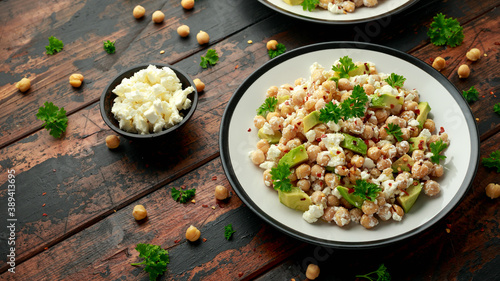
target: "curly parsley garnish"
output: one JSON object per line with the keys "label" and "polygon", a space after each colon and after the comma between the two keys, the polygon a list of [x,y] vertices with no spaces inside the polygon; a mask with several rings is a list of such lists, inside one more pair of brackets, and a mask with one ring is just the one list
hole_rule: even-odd
{"label": "curly parsley garnish", "polygon": [[271,174],[271,178],[273,182],[273,186],[275,190],[279,190],[283,192],[290,192],[292,187],[292,185],[290,179],[288,178],[291,174],[290,166],[284,163],[280,163],[277,167],[272,168],[270,174]]}
{"label": "curly parsley garnish", "polygon": [[500,150],[496,150],[490,154],[488,158],[484,158],[483,157],[482,162],[485,167],[492,168],[496,168],[498,174],[499,172],[500,174]]}
{"label": "curly parsley garnish", "polygon": [[478,98],[479,93],[475,88],[473,85],[469,90],[465,91],[464,89],[462,92],[463,96],[468,103],[471,103],[478,100],[479,96]]}
{"label": "curly parsley garnish", "polygon": [[65,109],[62,106],[60,109],[51,102],[45,102],[44,106],[40,107],[36,115],[37,119],[44,121],[43,127],[49,131],[50,135],[58,139],[67,128],[68,120]]}
{"label": "curly parsley garnish", "polygon": [[138,257],[144,258],[144,261],[140,263],[132,263],[131,265],[135,266],[140,265],[145,265],[144,270],[149,273],[149,277],[151,281],[156,280],[158,276],[164,273],[167,269],[167,265],[169,262],[169,258],[168,251],[164,249],[157,245],[147,244],[137,244],[135,249],[140,253]]}
{"label": "curly parsley garnish", "polygon": [[257,114],[265,117],[268,112],[274,112],[277,104],[278,103],[278,99],[274,97],[268,97],[264,102],[257,110]]}
{"label": "curly parsley garnish", "polygon": [[403,87],[404,83],[406,79],[402,75],[398,75],[394,73],[390,73],[392,74],[387,78],[384,81],[386,82],[394,88],[395,87]]}
{"label": "curly parsley garnish", "polygon": [[233,233],[237,232],[233,230],[232,224],[227,224],[229,225],[226,225],[224,229],[225,229],[224,235],[226,239],[226,240],[230,240],[231,236],[232,238]]}
{"label": "curly parsley garnish", "polygon": [[112,41],[108,40],[103,42],[103,47],[105,51],[109,54],[111,54],[115,53],[116,49],[114,43],[115,45],[115,41]]}
{"label": "curly parsley garnish", "polygon": [[337,123],[342,117],[346,120],[350,118],[359,117],[364,116],[366,110],[365,106],[368,101],[368,98],[362,86],[356,85],[354,88],[350,97],[341,103],[337,104],[333,104],[333,100],[326,104],[324,108],[320,109],[319,121],[326,123],[330,121]]}
{"label": "curly parsley garnish", "polygon": [[435,46],[447,45],[451,47],[455,47],[461,45],[464,38],[463,29],[457,19],[450,18],[446,18],[441,12],[434,17],[427,34],[430,38],[430,40]]}
{"label": "curly parsley garnish", "polygon": [[373,201],[377,198],[378,194],[382,189],[375,184],[374,183],[370,183],[365,180],[356,180],[356,184],[357,185],[353,186],[354,190],[353,194],[356,195],[360,196],[362,199],[366,200]]}
{"label": "curly parsley garnish", "polygon": [[347,56],[343,57],[339,59],[340,64],[338,66],[334,65],[332,66],[332,70],[333,70],[338,73],[340,79],[341,78],[349,78],[349,72],[358,68],[354,63],[353,63],[351,58]]}
{"label": "curly parsley garnish", "polygon": [[205,56],[201,56],[201,59],[200,66],[205,69],[209,67],[207,66],[212,66],[216,65],[219,59],[219,56],[217,52],[213,49],[209,49],[206,54]]}
{"label": "curly parsley garnish", "polygon": [[301,4],[303,8],[304,11],[309,10],[307,11],[312,11],[317,7],[315,6],[319,5],[320,0],[304,0]]}
{"label": "curly parsley garnish", "polygon": [[64,45],[62,41],[53,36],[52,36],[48,38],[49,42],[49,46],[45,46],[47,55],[52,55],[55,53],[59,52],[63,49]]}
{"label": "curly parsley garnish", "polygon": [[440,160],[443,160],[447,157],[443,155],[440,155],[441,152],[449,146],[440,139],[439,140],[430,144],[430,148],[433,155],[430,159],[432,163],[439,164]]}
{"label": "curly parsley garnish", "polygon": [[268,54],[271,59],[272,59],[286,52],[286,48],[283,44],[279,43],[278,43],[275,50],[272,49],[268,50]]}
{"label": "curly parsley garnish", "polygon": [[[371,281],[390,281],[391,279],[391,277],[383,263],[377,270],[364,275],[356,275],[355,277],[365,278]],[[376,274],[376,280],[375,278],[374,274],[375,276]]]}
{"label": "curly parsley garnish", "polygon": [[191,198],[195,196],[196,190],[197,189],[193,189],[181,190],[182,189],[177,190],[174,186],[171,191],[171,195],[172,197],[175,201],[179,201],[180,203],[184,203],[188,202]]}
{"label": "curly parsley garnish", "polygon": [[403,133],[401,132],[401,128],[399,125],[391,123],[389,123],[386,128],[387,135],[388,134],[392,135],[398,140],[396,141],[400,142],[404,139],[402,137]]}

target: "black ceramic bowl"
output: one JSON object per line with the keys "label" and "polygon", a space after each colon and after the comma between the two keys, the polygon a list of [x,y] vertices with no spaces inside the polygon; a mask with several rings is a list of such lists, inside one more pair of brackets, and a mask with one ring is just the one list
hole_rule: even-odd
{"label": "black ceramic bowl", "polygon": [[[103,91],[100,100],[100,110],[102,118],[109,127],[118,134],[128,139],[135,141],[146,142],[164,140],[188,121],[196,109],[198,100],[198,94],[194,83],[190,77],[183,71],[171,65],[159,63],[145,63],[127,69],[113,78]],[[152,133],[145,135],[127,132],[119,128],[119,124],[111,111],[115,98],[117,97],[112,91],[115,87],[121,83],[124,78],[130,78],[137,72],[148,67],[149,65],[153,65],[158,68],[167,67],[171,68],[176,74],[182,84],[182,89],[192,86],[195,90],[187,96],[192,101],[190,109],[185,110],[181,110],[180,113],[184,117],[182,121],[174,126],[157,133]]]}

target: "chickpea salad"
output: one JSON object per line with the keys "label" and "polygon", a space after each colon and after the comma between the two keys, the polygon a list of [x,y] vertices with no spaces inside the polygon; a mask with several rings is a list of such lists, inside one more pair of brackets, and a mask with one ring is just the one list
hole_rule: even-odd
{"label": "chickpea salad", "polygon": [[373,7],[378,5],[378,0],[282,0],[286,3],[290,5],[302,5],[304,10],[312,11],[316,8],[327,10],[334,14],[340,14],[353,13],[357,8],[366,7]]}
{"label": "chickpea salad", "polygon": [[405,89],[404,84],[406,78],[395,73],[387,74],[378,72],[374,62],[354,62],[346,55],[336,61],[329,70],[315,62],[310,68],[310,77],[296,79],[293,86],[289,84],[269,87],[264,101],[253,120],[260,139],[249,155],[252,162],[263,170],[263,183],[277,191],[280,202],[290,208],[302,211],[304,220],[311,224],[321,220],[343,227],[353,222],[369,229],[378,225],[380,221],[401,221],[421,195],[433,197],[440,193],[440,185],[437,180],[445,173],[441,161],[447,157],[442,154],[450,142],[443,127],[438,127],[428,115],[431,109],[428,103],[421,100],[417,89]]}

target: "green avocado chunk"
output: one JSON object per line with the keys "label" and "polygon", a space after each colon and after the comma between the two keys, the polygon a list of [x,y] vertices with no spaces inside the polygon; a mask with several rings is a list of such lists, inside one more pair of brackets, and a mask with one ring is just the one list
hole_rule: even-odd
{"label": "green avocado chunk", "polygon": [[408,142],[410,144],[409,153],[413,152],[415,150],[420,150],[424,151],[428,148],[427,147],[426,137],[413,137],[409,139]]}
{"label": "green avocado chunk", "polygon": [[364,155],[366,155],[367,151],[367,146],[365,142],[360,138],[355,137],[344,133],[344,140],[340,142],[340,146],[347,149],[351,150],[354,152]]}
{"label": "green avocado chunk", "polygon": [[290,96],[288,95],[282,95],[284,96],[279,96],[277,97],[278,103],[279,104],[283,103],[284,102],[290,98]]}
{"label": "green avocado chunk", "polygon": [[428,103],[426,102],[420,102],[418,105],[418,107],[419,113],[416,120],[419,122],[419,128],[423,128],[423,126],[431,109]]}
{"label": "green avocado chunk", "polygon": [[404,98],[390,94],[383,94],[379,96],[375,95],[371,95],[372,98],[370,107],[375,108],[388,108],[392,109],[396,107],[402,107],[402,106],[404,102]]}
{"label": "green avocado chunk", "polygon": [[304,117],[303,122],[304,133],[308,132],[308,131],[321,122],[319,119],[320,113],[319,111],[314,111]]}
{"label": "green avocado chunk", "polygon": [[287,153],[280,159],[278,164],[285,164],[289,166],[291,168],[308,160],[308,154],[303,144],[292,149]]}
{"label": "green avocado chunk", "polygon": [[404,194],[404,193],[396,198],[396,200],[406,213],[408,213],[416,201],[420,193],[421,193],[422,187],[421,183],[418,183],[418,185],[412,185],[406,189],[406,193],[409,195]]}
{"label": "green avocado chunk", "polygon": [[266,134],[263,132],[263,128],[260,128],[258,132],[258,137],[261,139],[267,140],[270,144],[274,144],[278,143],[281,138],[282,135],[280,131],[276,131],[275,134],[271,135]]}
{"label": "green avocado chunk", "polygon": [[348,72],[348,75],[352,77],[355,76],[366,74],[369,74],[369,64],[367,63],[357,62],[354,64],[358,67]]}
{"label": "green avocado chunk", "polygon": [[344,199],[346,199],[349,203],[358,208],[361,209],[362,206],[364,201],[361,197],[352,193],[349,193],[349,188],[342,186],[337,186],[337,189]]}
{"label": "green avocado chunk", "polygon": [[278,190],[279,198],[280,202],[284,205],[292,209],[294,209],[302,211],[307,211],[312,203],[312,202],[308,194],[302,191],[300,188],[296,187],[292,187],[291,191],[289,192],[283,192],[280,190]]}
{"label": "green avocado chunk", "polygon": [[392,168],[394,173],[397,173],[405,171],[410,172],[411,168],[413,165],[415,161],[407,154],[404,155],[398,159],[392,164]]}

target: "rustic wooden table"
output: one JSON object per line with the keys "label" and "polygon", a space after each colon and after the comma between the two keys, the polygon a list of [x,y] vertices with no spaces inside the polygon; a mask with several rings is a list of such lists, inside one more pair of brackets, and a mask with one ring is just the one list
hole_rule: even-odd
{"label": "rustic wooden table", "polygon": [[[320,280],[354,280],[356,275],[374,270],[383,262],[395,280],[500,280],[500,260],[499,201],[487,198],[484,189],[489,182],[499,182],[499,173],[480,165],[474,182],[464,199],[450,214],[420,235],[397,245],[377,249],[349,251],[315,246],[288,237],[264,222],[241,202],[235,193],[227,203],[216,204],[212,193],[216,185],[229,186],[219,159],[218,134],[222,114],[230,97],[244,79],[269,59],[265,45],[268,40],[276,39],[290,50],[313,43],[336,40],[355,40],[380,44],[401,50],[429,63],[431,58],[441,56],[447,59],[449,65],[441,72],[462,91],[474,85],[480,92],[480,99],[470,105],[480,128],[481,158],[500,148],[500,116],[492,111],[493,104],[499,103],[500,27],[498,0],[421,1],[403,13],[378,21],[346,26],[319,25],[284,16],[255,1],[197,1],[194,10],[185,11],[178,0],[110,1],[87,0],[59,1],[0,1],[0,105],[0,177],[1,181],[0,198],[0,280],[148,280],[147,274],[140,268],[129,264],[138,261],[137,243],[153,243],[169,250],[171,260],[166,273],[158,280],[304,280],[307,263],[316,262],[321,268]],[[112,77],[129,66],[146,62],[161,62],[174,65],[184,70],[193,78],[200,77],[207,87],[200,95],[197,112],[167,148],[143,149],[123,139],[119,150],[108,150],[103,139],[112,132],[101,119],[98,101],[103,89]],[[430,43],[426,33],[433,16],[440,12],[456,18],[464,28],[465,42],[457,48],[436,47]],[[68,110],[68,129],[61,139],[51,137],[34,115],[46,100]],[[7,227],[8,170],[15,170],[16,187],[15,196],[15,274],[8,271],[9,234]],[[170,189],[183,186],[197,189],[195,204],[178,204],[170,198]],[[208,48],[214,48],[221,56],[219,64],[203,70],[198,64]],[[51,56],[44,54],[49,36],[56,36],[66,44],[61,52]],[[186,228],[192,224],[200,229],[205,242],[189,243],[184,238]],[[138,224],[130,215],[135,204],[145,205],[149,215],[147,221]],[[474,63],[467,62],[464,54],[472,47],[480,48],[487,55]],[[86,76],[82,88],[74,89],[68,83],[69,75],[76,72]],[[26,93],[17,92],[14,84],[24,77],[31,78],[32,88]],[[457,68],[462,63],[471,64],[472,74],[468,79],[458,79]],[[209,46],[200,46],[194,38],[199,29],[210,33]],[[146,8],[146,17],[140,21],[132,18],[132,10],[138,3]],[[158,9],[165,13],[166,19],[163,24],[152,24],[151,12]],[[180,24],[188,24],[192,31],[188,38],[180,38],[175,31]],[[224,225],[232,223],[237,232],[229,242],[223,238]],[[103,51],[103,40],[116,41],[116,54],[109,55]]]}

